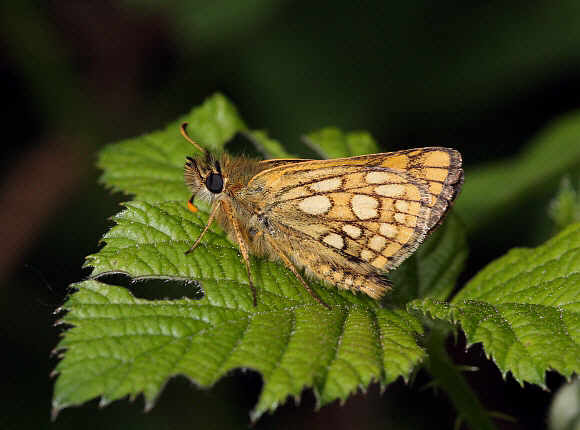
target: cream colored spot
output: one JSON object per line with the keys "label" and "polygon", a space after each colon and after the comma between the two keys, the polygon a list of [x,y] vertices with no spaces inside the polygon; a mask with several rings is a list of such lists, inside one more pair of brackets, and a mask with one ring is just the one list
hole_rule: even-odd
{"label": "cream colored spot", "polygon": [[370,261],[375,255],[373,252],[367,249],[363,249],[365,250],[362,250],[360,256],[362,260],[366,261]]}
{"label": "cream colored spot", "polygon": [[395,221],[401,224],[405,224],[406,222],[406,218],[405,214],[401,213],[396,213],[394,216]]}
{"label": "cream colored spot", "polygon": [[400,184],[390,184],[384,185],[379,186],[374,189],[375,193],[376,193],[382,196],[389,197],[400,197],[405,195],[405,187]]}
{"label": "cream colored spot", "polygon": [[344,245],[344,240],[342,236],[338,234],[334,233],[330,233],[332,234],[329,234],[323,238],[323,242],[338,249],[342,249]]}
{"label": "cream colored spot", "polygon": [[392,238],[395,237],[398,231],[397,227],[391,224],[387,223],[381,223],[379,231],[382,235],[388,238]]}
{"label": "cream colored spot", "polygon": [[310,185],[311,189],[316,192],[325,192],[332,191],[337,189],[341,187],[342,182],[340,178],[331,178],[314,183]]}
{"label": "cream colored spot", "polygon": [[373,171],[374,172],[369,172],[365,177],[366,182],[372,184],[383,184],[389,182],[393,180],[392,176],[385,172]]}
{"label": "cream colored spot", "polygon": [[332,204],[330,200],[327,196],[317,195],[319,196],[314,196],[308,197],[303,200],[299,203],[299,208],[304,212],[311,215],[320,215],[325,213],[331,208]]}
{"label": "cream colored spot", "polygon": [[345,278],[344,283],[348,286],[352,286],[353,282],[353,278],[349,276],[350,277]]}
{"label": "cream colored spot", "polygon": [[340,281],[343,277],[343,272],[339,271],[335,271],[333,274],[333,280],[336,282]]}
{"label": "cream colored spot", "polygon": [[379,204],[378,200],[372,197],[365,195],[358,194],[352,197],[351,202],[352,209],[355,214],[359,219],[363,220],[373,218],[378,215],[377,208]]}
{"label": "cream colored spot", "polygon": [[398,211],[402,212],[407,213],[409,208],[409,204],[407,201],[401,200],[397,200],[395,203],[395,207]]}
{"label": "cream colored spot", "polygon": [[342,230],[349,236],[354,239],[359,238],[362,232],[360,228],[349,224],[345,224],[344,226],[343,224]]}
{"label": "cream colored spot", "polygon": [[375,235],[369,240],[368,245],[372,250],[379,252],[382,250],[386,243],[386,238],[382,236],[378,235]]}
{"label": "cream colored spot", "polygon": [[383,256],[379,256],[370,264],[374,267],[378,268],[382,268],[386,265],[387,261],[387,259]]}

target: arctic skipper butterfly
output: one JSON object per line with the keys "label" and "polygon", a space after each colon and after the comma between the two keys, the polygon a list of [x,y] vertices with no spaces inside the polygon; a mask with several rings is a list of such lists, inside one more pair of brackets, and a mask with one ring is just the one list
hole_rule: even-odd
{"label": "arctic skipper butterfly", "polygon": [[209,203],[212,208],[205,228],[187,253],[194,249],[215,219],[239,247],[245,262],[255,307],[257,298],[250,271],[249,253],[280,261],[294,273],[307,291],[320,303],[329,308],[313,291],[297,271],[303,268],[307,276],[313,276],[339,288],[362,292],[377,300],[391,287],[383,274],[395,268],[405,259],[440,225],[461,189],[464,176],[460,154],[454,149],[431,147],[327,160],[283,159],[258,160],[244,157],[234,157],[224,153],[218,156],[199,146],[186,133],[186,123],[181,126],[182,134],[204,154],[196,157],[187,157],[184,178],[193,193],[188,208],[196,210],[192,200],[197,196]]}

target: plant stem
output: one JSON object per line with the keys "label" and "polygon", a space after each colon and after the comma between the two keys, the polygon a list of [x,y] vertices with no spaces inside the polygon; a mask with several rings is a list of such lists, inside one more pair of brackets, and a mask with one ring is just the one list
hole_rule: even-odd
{"label": "plant stem", "polygon": [[425,344],[430,361],[428,370],[436,381],[447,394],[452,402],[458,413],[459,417],[465,421],[472,430],[495,430],[496,428],[485,409],[451,360],[444,348],[444,344],[448,330],[435,322],[425,340]]}

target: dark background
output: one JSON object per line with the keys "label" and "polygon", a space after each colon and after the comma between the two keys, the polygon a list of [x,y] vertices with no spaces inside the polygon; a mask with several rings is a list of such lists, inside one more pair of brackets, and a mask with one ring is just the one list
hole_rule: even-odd
{"label": "dark background", "polygon": [[[261,382],[258,373],[233,372],[207,392],[181,377],[170,380],[153,411],[144,414],[142,399],[118,401],[100,411],[97,401],[61,412],[56,422],[49,422],[53,380],[48,376],[58,360],[51,353],[62,329],[53,327],[55,308],[63,303],[68,285],[89,275],[82,267],[85,255],[95,252],[123,196],[110,194],[96,183],[95,153],[102,145],[160,128],[219,90],[236,104],[250,128],[263,128],[297,154],[308,154],[299,135],[326,126],[370,131],[386,150],[438,145],[460,149],[469,176],[469,166],[516,154],[525,142],[552,119],[580,106],[580,3],[576,1],[478,1],[334,2],[237,0],[209,1],[36,1],[5,1],[0,7],[0,95],[4,112],[0,126],[0,428],[146,428],[246,428],[248,413],[257,400]],[[380,395],[378,385],[351,397],[343,407],[335,403],[314,412],[314,396],[307,390],[299,406],[291,400],[253,428],[453,428],[454,413],[444,394],[421,390],[430,379],[421,371],[411,387],[399,380]],[[463,339],[448,344],[455,362],[481,366],[482,371],[465,375],[487,408],[514,416],[518,423],[497,422],[502,429],[543,428],[551,394],[533,386],[521,387],[508,376],[506,382],[477,346],[466,352]],[[465,278],[512,246],[536,246],[543,237],[520,216],[515,234],[508,216],[469,237],[472,250]],[[549,375],[548,385],[555,389],[562,381],[558,375]],[[544,211],[545,200],[528,210]]]}

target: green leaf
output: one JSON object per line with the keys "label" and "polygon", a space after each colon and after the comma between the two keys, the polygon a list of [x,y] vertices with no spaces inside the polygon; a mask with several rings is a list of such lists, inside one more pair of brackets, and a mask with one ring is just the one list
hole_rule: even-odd
{"label": "green leaf", "polygon": [[[305,387],[312,387],[321,406],[338,398],[344,401],[350,393],[366,386],[374,379],[384,386],[401,375],[407,376],[425,354],[416,344],[414,334],[422,331],[418,319],[405,312],[355,305],[347,307],[335,306],[331,311],[308,300],[295,299],[293,305],[278,309],[262,304],[256,311],[249,302],[246,306],[226,297],[223,305],[212,304],[209,298],[201,300],[146,300],[134,298],[126,289],[91,280],[76,285],[79,291],[71,296],[63,309],[67,311],[62,323],[73,325],[58,347],[67,351],[55,370],[60,374],[56,382],[53,406],[56,411],[101,395],[101,405],[126,396],[134,397],[143,392],[147,409],[153,405],[167,379],[181,373],[202,387],[209,387],[229,371],[240,367],[260,371],[264,381],[261,397],[252,414],[253,419],[285,402],[287,396],[299,396]],[[211,286],[206,286],[209,295]]]}
{"label": "green leaf", "polygon": [[203,147],[221,149],[237,132],[248,130],[235,108],[222,94],[217,94],[206,100],[202,106],[195,108],[188,114],[167,126],[165,130],[155,132],[136,138],[128,139],[106,147],[99,153],[98,166],[105,171],[100,179],[104,184],[114,190],[134,195],[139,200],[151,202],[174,200],[187,200],[190,195],[183,183],[183,172],[185,157],[200,152],[181,135],[180,126],[184,121],[189,123],[188,132],[193,139]]}
{"label": "green leaf", "polygon": [[365,132],[356,132],[344,133],[336,128],[329,127],[310,133],[305,136],[306,143],[320,155],[322,159],[333,158],[340,158],[375,153],[379,151],[379,147],[369,133]]}
{"label": "green leaf", "polygon": [[487,355],[492,357],[504,375],[509,371],[521,384],[525,381],[545,387],[545,373],[549,370],[554,370],[568,377],[580,371],[580,224],[573,224],[548,242],[534,249],[515,249],[490,264],[468,283],[449,304],[429,299],[413,301],[409,305],[409,309],[418,310],[433,317],[460,323],[470,344],[482,342]]}
{"label": "green leaf", "polygon": [[569,170],[580,167],[580,112],[575,112],[555,121],[530,142],[526,149],[512,159],[491,163],[467,170],[465,186],[456,203],[455,209],[465,222],[468,230],[472,231],[497,217],[507,209],[537,198],[539,193],[547,191],[548,186]]}
{"label": "green leaf", "polygon": [[555,198],[550,203],[548,210],[548,214],[554,223],[557,230],[559,231],[571,224],[576,222],[580,222],[580,193],[573,187],[569,176],[564,176],[561,181],[559,190]]}
{"label": "green leaf", "polygon": [[251,131],[247,133],[248,137],[252,140],[257,149],[263,153],[266,158],[296,158],[296,156],[286,152],[282,145],[276,140],[272,139],[268,137],[266,132],[258,130],[256,131]]}

